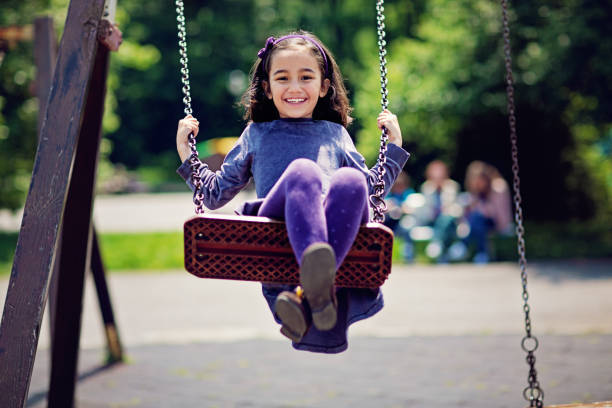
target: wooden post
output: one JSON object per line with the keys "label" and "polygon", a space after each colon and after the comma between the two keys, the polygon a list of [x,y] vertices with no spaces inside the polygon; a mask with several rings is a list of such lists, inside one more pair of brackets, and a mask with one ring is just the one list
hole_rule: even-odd
{"label": "wooden post", "polygon": [[[47,109],[48,101],[57,55],[57,44],[53,24],[53,19],[48,16],[36,18],[34,24],[34,57],[36,68],[36,95],[38,99],[38,119],[37,123],[38,135],[40,136]],[[55,278],[58,274],[59,262],[55,262],[54,266],[50,279],[48,292],[49,306],[50,338],[52,344],[53,338],[53,330],[55,319],[55,309],[56,291]],[[56,260],[59,255],[58,251],[61,246],[59,238],[56,247]]]}
{"label": "wooden post", "polygon": [[73,168],[73,160],[80,131],[88,85],[94,62],[95,51],[98,47],[97,31],[103,8],[103,0],[71,0],[58,56],[45,120],[41,129],[30,188],[25,206],[0,328],[0,405],[4,408],[24,407],[28,393],[47,293],[47,288],[54,261],[56,246]]}
{"label": "wooden post", "polygon": [[102,261],[97,234],[94,227],[92,233],[91,269],[95,284],[102,316],[107,343],[108,354],[107,355],[107,363],[114,363],[122,360],[123,356],[122,348],[115,320],[111,301],[105,276],[104,266]]}
{"label": "wooden post", "polygon": [[35,64],[37,69],[36,78],[36,94],[38,98],[39,105],[38,120],[38,134],[41,135],[41,130],[45,117],[48,100],[53,77],[53,72],[56,64],[57,46],[53,24],[53,20],[50,16],[35,18],[34,29],[34,50]]}
{"label": "wooden post", "polygon": [[103,46],[98,46],[83,117],[63,219],[59,274],[57,282],[57,296],[56,311],[61,311],[61,319],[55,319],[50,386],[48,400],[48,407],[73,407],[74,392],[76,381],[85,273],[91,263],[91,224],[95,178],[101,134],[102,121],[109,55],[109,51]]}

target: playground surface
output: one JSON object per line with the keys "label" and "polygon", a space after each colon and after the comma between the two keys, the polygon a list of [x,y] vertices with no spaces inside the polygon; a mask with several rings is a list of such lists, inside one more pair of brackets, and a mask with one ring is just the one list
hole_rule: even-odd
{"label": "playground surface", "polygon": [[[385,286],[386,306],[377,316],[351,326],[348,351],[338,355],[323,355],[294,351],[272,321],[258,284],[196,279],[185,272],[110,274],[109,282],[119,329],[127,357],[125,363],[104,368],[104,339],[92,283],[87,284],[77,391],[77,407],[373,407],[525,407],[520,394],[526,384],[527,368],[520,345],[523,321],[518,271],[514,264],[493,264],[479,268],[471,265],[441,266],[397,266]],[[546,393],[546,404],[612,399],[612,267],[612,261],[576,261],[559,264],[532,264],[530,281],[533,329],[541,344],[536,353],[540,381]],[[28,407],[44,407],[49,375],[48,322],[44,321],[29,394]],[[8,281],[0,281],[0,293],[3,302]]]}
{"label": "playground surface", "polygon": [[[519,267],[509,262],[478,266],[467,264],[431,266],[421,265],[395,265],[389,280],[384,286],[386,306],[377,316],[350,327],[348,351],[335,356],[294,351],[273,321],[257,283],[197,279],[183,271],[126,272],[107,276],[126,361],[104,368],[105,348],[101,320],[91,278],[86,286],[77,389],[77,408],[125,407],[451,407],[514,408],[527,405],[520,394],[527,384],[528,367],[520,343],[524,331]],[[545,404],[612,400],[612,259],[604,260],[578,260],[550,263],[530,263],[528,271],[534,335],[541,341],[536,354],[539,378],[545,393]],[[179,222],[190,215],[190,200],[183,195],[153,200],[148,196],[122,197],[123,203],[97,200],[96,221],[99,230],[121,230],[120,212],[125,220],[138,216],[149,221],[145,227],[123,221],[124,230],[165,230],[172,227],[156,224],[163,206],[172,207],[174,200],[188,201]],[[49,327],[44,319],[28,399],[28,407],[45,407],[49,375]],[[0,309],[5,299],[9,278],[0,278]],[[152,209],[138,212],[147,201]]]}

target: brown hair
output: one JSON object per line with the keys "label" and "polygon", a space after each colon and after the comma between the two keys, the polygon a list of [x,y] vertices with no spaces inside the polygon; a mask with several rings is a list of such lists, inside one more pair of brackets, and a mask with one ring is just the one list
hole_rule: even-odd
{"label": "brown hair", "polygon": [[[321,72],[322,79],[324,81],[325,61],[318,48],[310,41],[300,38],[288,38],[272,46],[264,59],[257,58],[251,70],[251,84],[242,97],[241,105],[245,108],[245,119],[255,122],[263,122],[279,119],[279,113],[274,104],[266,95],[263,83],[269,81],[269,71],[271,58],[277,50],[303,48],[307,49],[316,58]],[[337,123],[346,127],[354,120],[350,115],[352,109],[349,104],[347,93],[341,73],[331,53],[317,37],[310,33],[300,30],[301,31],[290,33],[306,36],[316,41],[326,54],[327,62],[327,78],[331,82],[327,93],[324,97],[319,99],[313,112],[313,120],[325,120]]]}
{"label": "brown hair", "polygon": [[496,178],[501,177],[498,172],[496,168],[489,164],[482,161],[475,160],[471,162],[468,166],[466,170],[465,184],[466,190],[471,191],[472,187],[471,185],[476,179],[481,178],[485,181],[485,189],[484,193],[488,194],[490,192],[491,188],[492,181]]}

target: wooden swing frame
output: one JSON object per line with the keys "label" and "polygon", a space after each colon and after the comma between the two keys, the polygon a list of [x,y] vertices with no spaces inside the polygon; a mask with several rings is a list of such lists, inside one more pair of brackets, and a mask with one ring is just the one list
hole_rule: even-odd
{"label": "wooden swing frame", "polygon": [[61,41],[56,58],[55,51],[55,36],[50,18],[37,19],[35,23],[35,47],[39,104],[39,140],[29,192],[26,201],[12,268],[0,330],[0,406],[8,408],[25,407],[46,303],[48,298],[51,327],[51,368],[48,401],[49,407],[72,407],[74,402],[84,289],[85,272],[91,271],[98,296],[107,343],[107,365],[122,361],[123,353],[115,320],[96,233],[92,220],[95,179],[100,144],[109,58],[109,50],[101,43],[107,39],[105,29],[110,22],[103,20],[104,0],[71,0]]}

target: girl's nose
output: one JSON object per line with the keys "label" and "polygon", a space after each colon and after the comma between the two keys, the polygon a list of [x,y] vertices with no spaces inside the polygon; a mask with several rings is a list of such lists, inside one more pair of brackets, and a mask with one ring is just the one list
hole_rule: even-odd
{"label": "girl's nose", "polygon": [[289,83],[289,89],[298,89],[299,87],[299,81],[297,80],[291,80]]}

